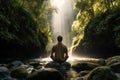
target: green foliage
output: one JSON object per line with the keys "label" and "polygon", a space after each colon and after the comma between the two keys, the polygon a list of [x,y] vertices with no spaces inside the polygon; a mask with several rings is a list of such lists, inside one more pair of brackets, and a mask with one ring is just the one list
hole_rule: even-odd
{"label": "green foliage", "polygon": [[18,43],[22,45],[23,44],[30,44],[28,43],[36,45],[39,42],[35,41],[38,39],[35,39],[35,36],[37,36],[36,30],[37,28],[34,20],[31,16],[29,12],[28,12],[23,8],[20,6],[19,5],[17,2],[9,1],[7,2],[2,2],[1,5],[0,9],[1,7],[0,15],[1,13],[0,19],[1,17],[1,25],[0,25],[1,27],[0,34],[1,32],[0,36],[1,34],[1,39],[6,40],[9,42],[12,40],[14,40],[18,42]]}
{"label": "green foliage", "polygon": [[[120,46],[119,40],[120,40],[119,36],[120,36],[118,32],[119,30],[119,14],[117,10],[119,10],[118,8],[116,11],[116,7],[119,7],[120,3],[120,1],[118,0],[87,0],[89,1],[83,0],[77,0],[75,4],[74,3],[74,8],[78,10],[79,11],[76,17],[76,20],[73,22],[72,29],[77,34],[74,39],[73,37],[73,41],[72,45],[75,47],[80,46],[80,45],[86,47],[87,49],[89,44],[89,48],[94,46],[95,48],[95,46],[100,48],[100,46],[103,47],[107,47],[113,45],[114,45],[114,42],[111,41],[115,41],[115,44],[118,47]],[[90,40],[85,41],[87,37],[88,38],[91,37],[91,39],[88,39]],[[107,43],[105,42],[110,41],[106,44],[102,44],[105,43]],[[100,41],[97,43],[96,45],[96,41]],[[113,11],[110,10],[113,9]],[[114,36],[113,34],[115,32]],[[96,36],[96,37],[93,36],[97,35]],[[93,23],[91,22],[94,21]],[[116,31],[112,31],[115,30],[116,30]],[[113,35],[114,37],[112,37]],[[107,16],[108,15],[110,16]],[[113,28],[114,26],[114,29]]]}
{"label": "green foliage", "polygon": [[119,11],[120,9],[119,7],[117,8],[115,8],[111,10],[106,12],[107,13],[101,13],[101,15],[96,17],[92,20],[91,21],[88,25],[88,27],[87,25],[85,31],[85,35],[84,39],[86,44],[83,46],[89,47],[96,48],[94,47],[101,48],[115,47],[119,47],[120,44],[118,43],[120,42],[119,39],[120,37],[117,35],[119,35],[119,31],[120,29],[118,28],[120,24],[119,21],[120,23],[120,19],[117,17],[120,17]]}
{"label": "green foliage", "polygon": [[29,48],[39,47],[40,48],[44,51],[50,39],[50,34],[51,36],[49,29],[49,23],[47,19],[48,19],[47,14],[47,8],[45,2],[47,0],[11,0],[3,1],[5,0],[0,0],[0,41],[1,45],[0,47],[5,46],[7,47],[8,45],[14,47],[11,45],[23,46]]}

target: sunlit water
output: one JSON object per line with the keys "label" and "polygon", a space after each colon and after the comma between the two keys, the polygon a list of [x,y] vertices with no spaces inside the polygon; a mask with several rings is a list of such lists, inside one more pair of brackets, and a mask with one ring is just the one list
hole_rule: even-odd
{"label": "sunlit water", "polygon": [[57,8],[55,9],[57,10],[53,11],[52,16],[51,25],[52,31],[53,43],[56,43],[56,38],[58,35],[62,35],[64,39],[63,38],[63,43],[67,45],[68,46],[72,45],[71,44],[72,38],[72,33],[71,28],[73,20],[74,22],[74,17],[73,2],[75,0],[50,0],[51,4],[51,6]]}
{"label": "sunlit water", "polygon": [[[86,61],[84,62],[88,61],[87,62],[91,61],[89,62],[98,61],[100,59],[92,58],[82,57],[78,57],[70,56],[67,61],[68,62],[70,62],[72,66],[73,62],[83,62]],[[47,58],[42,58],[41,61],[43,61],[47,63],[53,60],[49,57]]]}

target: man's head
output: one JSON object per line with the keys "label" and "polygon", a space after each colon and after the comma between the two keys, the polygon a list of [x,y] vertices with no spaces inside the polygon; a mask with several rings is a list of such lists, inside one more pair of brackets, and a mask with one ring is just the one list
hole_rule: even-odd
{"label": "man's head", "polygon": [[62,42],[63,37],[59,35],[57,38],[58,42]]}

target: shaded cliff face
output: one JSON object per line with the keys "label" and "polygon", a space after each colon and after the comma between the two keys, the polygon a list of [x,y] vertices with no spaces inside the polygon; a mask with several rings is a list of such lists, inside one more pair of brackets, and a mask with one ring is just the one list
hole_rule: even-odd
{"label": "shaded cliff face", "polygon": [[82,55],[89,55],[93,56],[92,55],[99,57],[106,57],[119,54],[120,52],[120,15],[119,10],[120,12],[120,7],[116,7],[118,8],[114,8],[98,15],[94,18],[92,18],[85,28],[84,32],[84,36],[80,43],[79,44],[76,48],[74,52],[79,53],[85,53]]}
{"label": "shaded cliff face", "polygon": [[0,57],[31,57],[35,57],[35,56],[39,57],[39,54],[37,53],[42,53],[44,51],[48,41],[48,37],[45,35],[44,31],[40,30],[37,23],[36,22],[32,16],[24,7],[25,6],[20,5],[17,1],[13,0],[9,0],[5,1],[4,0],[0,0]]}

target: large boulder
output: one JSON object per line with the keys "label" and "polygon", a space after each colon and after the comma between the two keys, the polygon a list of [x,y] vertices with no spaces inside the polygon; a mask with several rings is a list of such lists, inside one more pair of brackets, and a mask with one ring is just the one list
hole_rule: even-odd
{"label": "large boulder", "polygon": [[16,61],[18,60],[14,61],[10,64],[13,65],[15,67],[20,66],[24,64],[22,61]]}
{"label": "large boulder", "polygon": [[116,62],[118,63],[114,63],[110,65],[110,67],[114,72],[119,73],[120,73],[120,62]]}
{"label": "large boulder", "polygon": [[53,61],[51,62],[50,62],[44,66],[47,68],[51,68],[60,69],[69,70],[71,66],[71,64],[67,62],[65,62],[60,65],[60,64]]}
{"label": "large boulder", "polygon": [[84,80],[118,80],[118,79],[114,72],[112,72],[112,71],[109,67],[103,66],[102,67],[98,67],[91,71]]}
{"label": "large boulder", "polygon": [[17,67],[15,67],[11,69],[11,76],[14,78],[27,78],[28,74],[28,73],[27,69],[21,66]]}
{"label": "large boulder", "polygon": [[33,72],[33,73],[28,76],[28,80],[64,80],[64,78],[61,73],[57,70],[52,68],[44,68],[46,69],[41,69]]}
{"label": "large boulder", "polygon": [[106,60],[107,65],[109,66],[115,63],[120,62],[120,56],[114,56],[112,57],[111,57],[107,59]]}
{"label": "large boulder", "polygon": [[85,70],[91,70],[99,66],[101,66],[95,63],[85,62],[80,62],[82,63],[78,63],[72,66],[72,68],[78,72]]}
{"label": "large boulder", "polygon": [[80,78],[81,77],[85,76],[91,71],[84,70],[86,71],[82,71],[78,74]]}
{"label": "large boulder", "polygon": [[12,80],[11,76],[10,75],[10,70],[9,72],[8,68],[4,67],[0,67],[0,80]]}

